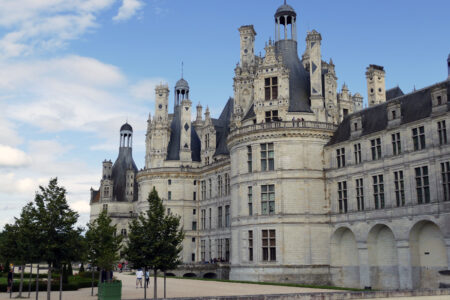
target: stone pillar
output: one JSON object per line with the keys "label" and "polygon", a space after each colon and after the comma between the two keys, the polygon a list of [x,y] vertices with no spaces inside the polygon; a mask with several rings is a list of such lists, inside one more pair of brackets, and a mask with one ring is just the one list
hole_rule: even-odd
{"label": "stone pillar", "polygon": [[284,39],[287,40],[287,16],[284,16]]}
{"label": "stone pillar", "polygon": [[400,289],[413,289],[412,277],[411,254],[409,245],[409,241],[405,240],[400,240],[402,241],[397,241],[397,253],[398,259],[399,281]]}
{"label": "stone pillar", "polygon": [[367,286],[371,286],[370,273],[369,259],[367,244],[364,242],[357,242],[358,251],[359,255],[360,275],[360,287],[363,288]]}

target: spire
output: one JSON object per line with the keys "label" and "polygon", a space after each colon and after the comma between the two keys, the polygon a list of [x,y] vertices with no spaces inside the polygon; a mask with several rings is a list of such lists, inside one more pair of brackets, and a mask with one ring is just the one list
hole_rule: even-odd
{"label": "spire", "polygon": [[184,65],[183,60],[181,63],[181,77],[183,80],[183,76],[184,70],[183,69]]}

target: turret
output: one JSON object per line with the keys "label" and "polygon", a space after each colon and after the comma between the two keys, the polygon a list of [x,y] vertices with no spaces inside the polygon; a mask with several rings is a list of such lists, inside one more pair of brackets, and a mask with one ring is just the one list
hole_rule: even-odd
{"label": "turret", "polygon": [[178,80],[175,86],[175,93],[174,98],[175,96],[174,103],[175,109],[179,106],[184,99],[189,99],[189,86],[187,81],[182,78],[179,80]]}
{"label": "turret", "polygon": [[[278,8],[275,14],[275,25],[276,23],[275,32],[275,41],[284,40],[292,40],[297,41],[296,22],[296,13],[294,9],[289,5],[288,6],[285,1],[283,5]],[[289,31],[291,34],[289,37]]]}
{"label": "turret", "polygon": [[386,102],[385,79],[385,72],[382,66],[375,65],[371,65],[367,68],[366,75],[367,82],[368,98],[368,103],[369,107],[382,103]]}
{"label": "turret", "polygon": [[125,123],[120,129],[120,148],[132,148],[132,139],[133,131],[131,126],[127,123]]}
{"label": "turret", "polygon": [[363,106],[363,98],[359,93],[355,93],[352,98],[353,102],[353,107],[354,105],[353,112],[358,112],[356,111],[362,110]]}
{"label": "turret", "polygon": [[322,93],[322,70],[321,47],[321,41],[322,39],[320,33],[314,30],[313,30],[307,34],[306,40],[309,57],[310,88],[311,98],[311,107],[313,111],[317,114],[324,107]]}
{"label": "turret", "polygon": [[111,179],[112,169],[112,161],[110,160],[104,160],[102,164],[103,165],[102,176],[103,179]]}
{"label": "turret", "polygon": [[192,161],[191,148],[191,109],[192,103],[189,99],[189,86],[186,80],[182,78],[177,82],[176,87],[176,97],[177,105],[176,109],[179,109],[180,115],[180,123],[181,127],[180,138],[180,146],[179,153],[180,161]]}
{"label": "turret", "polygon": [[240,37],[240,66],[245,67],[249,65],[253,65],[255,63],[254,46],[255,39],[256,33],[254,29],[253,25],[248,25],[239,27]]}
{"label": "turret", "polygon": [[[155,87],[155,112],[154,121],[158,123],[163,123],[168,121],[168,103],[169,89],[167,84],[160,84]],[[150,115],[149,118],[150,120]]]}
{"label": "turret", "polygon": [[195,126],[200,126],[202,123],[202,107],[200,103],[196,106],[196,115]]}

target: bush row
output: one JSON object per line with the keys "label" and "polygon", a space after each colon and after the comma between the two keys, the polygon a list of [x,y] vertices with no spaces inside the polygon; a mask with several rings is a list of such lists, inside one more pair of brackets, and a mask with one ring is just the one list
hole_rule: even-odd
{"label": "bush row", "polygon": [[[92,283],[90,277],[89,279],[76,276],[70,276],[69,283],[63,283],[63,291],[70,291],[77,290],[81,288],[87,288],[91,287]],[[51,287],[52,291],[59,291],[59,280],[52,280]],[[39,281],[39,291],[47,291],[47,281]],[[0,285],[0,292],[6,292],[7,288],[7,283],[2,282]],[[13,290],[16,293],[19,289],[19,283],[14,281]],[[28,280],[23,285],[23,291],[28,293]],[[36,282],[32,280],[31,289],[34,292],[36,288]],[[94,286],[96,287],[99,281],[95,279],[94,282]]]}

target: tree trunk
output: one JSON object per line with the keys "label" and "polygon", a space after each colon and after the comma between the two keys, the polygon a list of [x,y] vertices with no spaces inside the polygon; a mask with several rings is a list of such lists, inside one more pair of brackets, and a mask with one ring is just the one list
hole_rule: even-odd
{"label": "tree trunk", "polygon": [[62,291],[63,279],[64,273],[63,269],[63,265],[61,265],[61,269],[59,270],[61,270],[60,279],[59,294],[59,300],[62,300]]}
{"label": "tree trunk", "polygon": [[[12,293],[14,284],[14,272],[12,272],[12,278],[10,290],[10,298],[12,297]],[[13,269],[14,271],[14,266]]]}
{"label": "tree trunk", "polygon": [[39,288],[39,271],[40,267],[38,262],[37,267],[36,283],[36,300],[38,300]]}
{"label": "tree trunk", "polygon": [[33,269],[33,265],[31,262],[30,267],[30,272],[29,281],[28,294],[28,298],[30,298],[31,290],[32,274]]}
{"label": "tree trunk", "polygon": [[51,263],[48,263],[48,267],[47,284],[47,300],[51,300],[51,278],[52,280],[51,275]]}
{"label": "tree trunk", "polygon": [[99,296],[100,287],[102,276],[102,269],[99,268],[99,274],[98,289],[98,294]]}
{"label": "tree trunk", "polygon": [[164,270],[164,298],[166,298],[166,273]]}
{"label": "tree trunk", "polygon": [[22,264],[21,269],[20,282],[19,289],[19,293],[18,298],[22,298],[23,283],[24,273],[25,266],[23,265]]}
{"label": "tree trunk", "polygon": [[157,299],[157,269],[154,269],[154,299]]}
{"label": "tree trunk", "polygon": [[147,283],[146,285],[147,280],[146,276],[147,272],[147,268],[145,266],[144,271],[144,300],[146,300],[147,292]]}
{"label": "tree trunk", "polygon": [[94,296],[94,270],[92,266],[91,265],[92,279],[91,292],[91,296]]}

